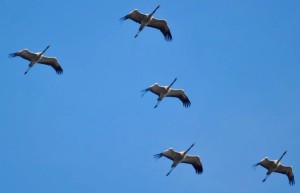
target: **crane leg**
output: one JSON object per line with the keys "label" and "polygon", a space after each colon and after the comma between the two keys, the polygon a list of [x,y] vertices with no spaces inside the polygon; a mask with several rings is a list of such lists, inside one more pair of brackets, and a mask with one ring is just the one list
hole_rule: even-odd
{"label": "crane leg", "polygon": [[136,39],[141,31],[140,29],[135,36]]}
{"label": "crane leg", "polygon": [[157,108],[157,107],[161,101],[162,100],[158,100],[157,104],[153,107],[156,108]]}
{"label": "crane leg", "polygon": [[30,65],[26,71],[25,71],[24,75],[26,75],[31,68],[33,67],[31,66]]}
{"label": "crane leg", "polygon": [[266,177],[261,181],[264,182],[265,182],[269,176],[267,173]]}
{"label": "crane leg", "polygon": [[172,172],[175,167],[172,167],[168,173],[165,175],[167,176]]}

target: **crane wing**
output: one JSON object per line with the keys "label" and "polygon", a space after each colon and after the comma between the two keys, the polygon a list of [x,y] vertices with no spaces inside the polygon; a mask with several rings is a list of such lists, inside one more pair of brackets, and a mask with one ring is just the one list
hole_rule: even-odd
{"label": "crane wing", "polygon": [[185,107],[189,107],[191,104],[190,100],[188,98],[185,94],[184,90],[182,90],[170,89],[169,93],[168,93],[167,97],[174,97],[179,98],[182,102],[184,106]]}
{"label": "crane wing", "polygon": [[141,23],[147,16],[147,15],[140,13],[136,8],[135,10],[131,12],[127,15],[121,18],[120,20],[123,21],[129,19],[130,19],[138,23]]}
{"label": "crane wing", "polygon": [[177,159],[180,159],[182,156],[180,153],[175,151],[171,148],[161,153],[157,154],[154,155],[155,158],[158,159],[162,157],[163,156],[164,156],[169,159],[173,161]]}
{"label": "crane wing", "polygon": [[42,57],[38,62],[39,63],[52,66],[56,72],[58,74],[62,74],[63,72],[63,70],[57,61],[57,59],[55,58],[51,58],[43,56]]}
{"label": "crane wing", "polygon": [[11,57],[15,57],[18,56],[22,57],[22,58],[27,60],[30,61],[34,58],[38,56],[38,54],[33,53],[26,49],[22,50],[18,52],[10,54]]}
{"label": "crane wing", "polygon": [[263,159],[260,163],[259,161],[259,165],[260,165],[268,170],[272,167],[275,166],[275,160],[270,160],[267,158]]}
{"label": "crane wing", "polygon": [[171,160],[173,160],[177,158],[178,157],[182,157],[182,155],[178,152],[175,151],[171,148],[162,153],[162,155]]}
{"label": "crane wing", "polygon": [[280,164],[278,168],[277,168],[275,172],[280,173],[287,175],[289,182],[290,185],[294,185],[295,183],[294,176],[293,172],[292,167],[285,166],[281,165]]}
{"label": "crane wing", "polygon": [[162,86],[161,86],[156,83],[156,84],[153,85],[148,88],[148,90],[157,95],[160,96],[161,93],[166,92],[166,88]]}
{"label": "crane wing", "polygon": [[194,168],[196,173],[199,174],[201,174],[203,171],[203,167],[199,157],[197,156],[192,156],[186,155],[183,160],[182,163],[192,164]]}
{"label": "crane wing", "polygon": [[166,20],[160,20],[153,18],[152,18],[150,22],[147,26],[155,28],[160,30],[163,34],[165,38],[165,40],[170,41],[172,40],[172,36],[169,28],[167,24]]}

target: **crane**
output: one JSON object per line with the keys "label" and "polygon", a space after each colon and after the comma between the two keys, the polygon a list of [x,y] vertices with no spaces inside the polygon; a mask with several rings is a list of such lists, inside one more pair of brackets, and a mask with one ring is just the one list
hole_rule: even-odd
{"label": "crane", "polygon": [[173,89],[171,87],[175,82],[177,79],[176,77],[173,82],[168,86],[161,86],[157,83],[154,84],[146,89],[145,89],[140,92],[143,92],[142,97],[144,96],[146,92],[150,91],[155,94],[159,96],[157,100],[158,101],[154,108],[158,108],[157,107],[164,97],[175,97],[181,100],[185,108],[190,107],[191,103],[189,99],[186,95],[184,91],[185,90],[179,89],[181,90]]}
{"label": "crane", "polygon": [[43,55],[50,46],[49,44],[44,50],[43,52],[33,53],[31,52],[27,49],[20,50],[19,52],[9,54],[10,57],[15,57],[19,56],[26,60],[30,61],[28,69],[26,70],[24,74],[27,74],[30,69],[37,63],[42,64],[49,65],[53,67],[57,74],[62,74],[63,72],[63,70],[57,61],[57,59],[55,58],[46,57]]}
{"label": "crane", "polygon": [[194,169],[197,174],[201,174],[203,171],[203,167],[199,157],[197,156],[193,156],[187,155],[187,153],[195,144],[194,142],[186,151],[178,152],[175,151],[171,148],[161,153],[153,155],[157,160],[163,156],[173,161],[173,163],[170,170],[166,175],[167,177],[179,163],[185,163],[193,165]]}
{"label": "crane", "polygon": [[125,20],[130,19],[140,24],[139,30],[135,36],[135,38],[138,37],[139,34],[144,28],[146,26],[150,27],[155,28],[161,31],[166,41],[170,41],[172,40],[172,36],[169,28],[167,24],[166,20],[160,20],[153,17],[153,15],[160,6],[159,4],[151,14],[145,14],[141,13],[136,9],[131,12],[125,16],[120,19],[120,21],[124,21]]}
{"label": "crane", "polygon": [[253,165],[254,169],[255,168],[259,165],[267,169],[269,171],[266,173],[266,177],[261,181],[263,182],[267,181],[266,180],[272,172],[275,172],[287,175],[289,182],[290,185],[294,185],[295,183],[294,176],[293,172],[292,167],[288,166],[285,166],[280,163],[280,161],[287,152],[286,150],[279,159],[280,160],[269,160],[267,156],[258,163]]}

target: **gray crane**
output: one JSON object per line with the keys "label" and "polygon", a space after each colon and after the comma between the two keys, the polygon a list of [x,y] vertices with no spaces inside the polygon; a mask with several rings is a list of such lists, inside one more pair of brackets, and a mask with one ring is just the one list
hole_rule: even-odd
{"label": "gray crane", "polygon": [[294,176],[293,172],[292,167],[288,166],[285,166],[280,163],[280,161],[287,152],[286,150],[279,159],[280,160],[269,160],[267,156],[258,163],[253,165],[254,169],[255,168],[259,165],[267,169],[269,171],[266,173],[266,177],[265,177],[262,182],[265,182],[269,176],[272,172],[275,172],[287,175],[289,182],[290,185],[294,185],[295,183]]}
{"label": "gray crane", "polygon": [[171,87],[175,82],[177,79],[176,77],[173,82],[168,86],[161,86],[157,83],[154,84],[146,89],[140,91],[144,93],[142,95],[143,97],[146,92],[150,91],[155,94],[159,96],[157,100],[158,101],[154,108],[158,108],[157,107],[164,97],[175,97],[181,100],[185,108],[190,107],[191,103],[189,99],[186,95],[184,91],[185,90],[179,89],[180,90],[174,89],[171,88]]}
{"label": "gray crane", "polygon": [[145,14],[141,13],[136,9],[131,12],[125,16],[120,19],[120,21],[124,21],[125,20],[130,19],[140,24],[139,30],[135,36],[135,38],[138,37],[139,34],[144,28],[146,26],[150,27],[155,28],[161,31],[164,36],[166,41],[170,41],[172,40],[172,36],[169,28],[167,24],[166,20],[160,20],[153,17],[153,15],[160,6],[159,4],[151,14]]}
{"label": "gray crane", "polygon": [[167,176],[171,173],[174,168],[180,163],[185,163],[190,164],[194,167],[195,171],[197,174],[201,174],[203,171],[203,167],[199,157],[197,156],[193,156],[187,155],[187,152],[196,144],[192,144],[186,151],[178,152],[175,151],[171,148],[161,153],[153,155],[157,160],[163,156],[173,161],[173,163],[170,170],[166,175]]}
{"label": "gray crane", "polygon": [[52,57],[47,57],[43,55],[50,46],[49,44],[44,50],[43,52],[33,53],[28,50],[29,49],[24,49],[14,53],[9,54],[10,57],[15,57],[19,56],[26,60],[30,61],[28,69],[26,70],[24,74],[27,74],[30,69],[36,64],[39,63],[39,64],[43,64],[51,66],[55,70],[57,74],[62,74],[63,72],[63,70],[60,65],[57,61],[57,59]]}

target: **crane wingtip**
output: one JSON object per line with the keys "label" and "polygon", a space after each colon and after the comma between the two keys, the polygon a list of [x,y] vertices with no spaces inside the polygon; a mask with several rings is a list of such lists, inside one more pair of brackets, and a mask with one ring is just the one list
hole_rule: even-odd
{"label": "crane wingtip", "polygon": [[147,89],[144,89],[139,92],[143,92],[142,93],[141,97],[143,97],[146,93],[147,92],[149,91],[148,87]]}
{"label": "crane wingtip", "polygon": [[12,53],[8,54],[10,58],[16,57],[17,55],[17,53]]}
{"label": "crane wingtip", "polygon": [[183,104],[185,108],[189,108],[191,104],[191,102],[189,101],[185,102]]}
{"label": "crane wingtip", "polygon": [[128,19],[128,16],[127,15],[123,17],[118,20],[121,22],[121,23],[127,19]]}
{"label": "crane wingtip", "polygon": [[155,159],[158,159],[162,157],[162,153],[157,154],[153,155]]}
{"label": "crane wingtip", "polygon": [[256,168],[260,163],[257,163],[257,164],[252,165],[254,171]]}
{"label": "crane wingtip", "polygon": [[63,70],[61,69],[57,70],[56,69],[56,73],[59,75],[63,74]]}
{"label": "crane wingtip", "polygon": [[165,33],[164,34],[165,40],[169,42],[173,41],[171,40],[173,39],[170,31],[169,31]]}

